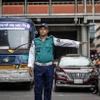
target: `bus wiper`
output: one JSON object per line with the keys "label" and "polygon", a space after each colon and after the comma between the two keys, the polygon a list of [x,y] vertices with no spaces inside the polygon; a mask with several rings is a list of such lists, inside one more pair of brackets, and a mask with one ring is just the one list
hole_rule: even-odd
{"label": "bus wiper", "polygon": [[8,49],[8,52],[12,53],[16,52],[14,51],[16,50],[20,47],[27,44],[33,44],[31,43],[24,43],[26,44],[22,44],[17,47],[13,49]]}

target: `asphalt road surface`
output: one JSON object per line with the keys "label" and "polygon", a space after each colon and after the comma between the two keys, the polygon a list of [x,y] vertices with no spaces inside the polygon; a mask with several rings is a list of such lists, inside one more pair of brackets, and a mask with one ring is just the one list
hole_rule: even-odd
{"label": "asphalt road surface", "polygon": [[[96,94],[92,94],[90,90],[84,89],[67,89],[63,88],[65,89],[60,89],[59,92],[56,92],[52,91],[52,100],[100,100],[100,96]],[[22,86],[16,86],[16,89],[13,85],[9,86],[9,85],[4,86],[6,85],[1,86],[0,84],[0,100],[34,100],[34,92],[33,88],[32,90],[26,90],[22,88],[20,87]]]}

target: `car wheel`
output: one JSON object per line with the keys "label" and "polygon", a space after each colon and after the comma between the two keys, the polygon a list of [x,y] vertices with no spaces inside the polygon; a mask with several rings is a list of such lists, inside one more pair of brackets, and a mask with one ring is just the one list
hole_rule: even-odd
{"label": "car wheel", "polygon": [[98,79],[98,92],[100,96],[100,79]]}

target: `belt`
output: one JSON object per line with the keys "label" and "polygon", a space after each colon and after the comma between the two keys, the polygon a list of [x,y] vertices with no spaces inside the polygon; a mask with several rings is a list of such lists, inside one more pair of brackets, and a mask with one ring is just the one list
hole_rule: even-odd
{"label": "belt", "polygon": [[49,66],[53,64],[53,62],[44,63],[36,62],[35,63],[36,65],[41,66]]}

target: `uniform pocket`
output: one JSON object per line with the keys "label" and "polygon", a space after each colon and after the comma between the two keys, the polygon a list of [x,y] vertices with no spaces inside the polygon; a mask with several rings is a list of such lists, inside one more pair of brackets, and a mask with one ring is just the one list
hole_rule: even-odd
{"label": "uniform pocket", "polygon": [[35,46],[35,48],[36,52],[40,52],[41,46],[42,45],[37,45],[39,46]]}
{"label": "uniform pocket", "polygon": [[35,48],[36,52],[40,52],[40,47],[36,47],[38,48]]}

